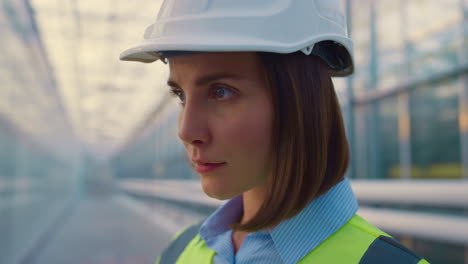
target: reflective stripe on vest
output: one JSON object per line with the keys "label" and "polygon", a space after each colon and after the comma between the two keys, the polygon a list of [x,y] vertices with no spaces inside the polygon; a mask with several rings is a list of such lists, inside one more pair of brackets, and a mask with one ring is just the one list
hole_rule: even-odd
{"label": "reflective stripe on vest", "polygon": [[171,263],[172,264],[176,263],[177,259],[182,253],[191,240],[196,236],[197,236],[201,223],[191,226],[183,232],[172,241],[168,248],[165,249],[159,260],[158,264],[167,264]]}
{"label": "reflective stripe on vest", "polygon": [[[398,242],[382,231],[371,225],[357,215],[356,215],[341,228],[298,262],[300,264],[318,263],[337,264],[392,264],[396,263],[401,264],[428,264],[428,262],[418,257],[415,253]],[[186,264],[190,263],[205,264],[211,264],[214,256],[216,253],[206,246],[205,242],[201,239],[198,233],[201,223],[189,228],[173,241],[161,256],[159,264]]]}

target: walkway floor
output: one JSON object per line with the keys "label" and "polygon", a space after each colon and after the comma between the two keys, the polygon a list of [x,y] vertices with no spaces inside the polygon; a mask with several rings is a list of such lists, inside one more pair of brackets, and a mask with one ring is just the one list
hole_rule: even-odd
{"label": "walkway floor", "polygon": [[60,230],[56,232],[51,240],[35,258],[33,262],[39,264],[144,264],[154,263],[157,257],[169,242],[172,236],[172,231],[166,230],[150,219],[146,218],[119,202],[126,198],[111,196],[92,196],[78,202],[76,208]]}

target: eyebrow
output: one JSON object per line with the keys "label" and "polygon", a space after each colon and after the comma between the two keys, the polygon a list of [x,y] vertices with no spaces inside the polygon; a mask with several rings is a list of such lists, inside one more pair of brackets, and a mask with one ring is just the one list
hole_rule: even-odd
{"label": "eyebrow", "polygon": [[[239,75],[234,74],[225,72],[217,72],[219,73],[214,73],[203,76],[199,78],[195,81],[196,86],[201,86],[214,81],[221,79],[239,79],[243,78]],[[166,84],[171,87],[181,88],[180,87],[174,80],[169,79]]]}

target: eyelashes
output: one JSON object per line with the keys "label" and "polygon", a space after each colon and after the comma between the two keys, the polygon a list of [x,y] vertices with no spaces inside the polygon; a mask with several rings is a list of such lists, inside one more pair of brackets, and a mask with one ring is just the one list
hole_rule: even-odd
{"label": "eyelashes", "polygon": [[171,88],[170,90],[170,94],[174,97],[178,97],[180,101],[180,102],[182,105],[185,101],[185,95],[182,89],[176,88]]}
{"label": "eyelashes", "polygon": [[[223,101],[228,100],[235,96],[238,93],[235,90],[226,86],[220,85],[214,85],[208,89],[208,97],[215,100],[219,101]],[[170,87],[170,94],[174,97],[180,98],[179,99],[181,104],[184,105],[185,103],[186,98],[185,93],[182,89],[174,87]]]}

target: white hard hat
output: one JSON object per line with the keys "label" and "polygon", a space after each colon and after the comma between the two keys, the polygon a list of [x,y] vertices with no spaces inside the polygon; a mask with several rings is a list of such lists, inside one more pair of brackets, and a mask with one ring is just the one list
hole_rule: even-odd
{"label": "white hard hat", "polygon": [[348,38],[345,11],[343,0],[165,0],[161,7],[155,23],[151,25],[146,29],[143,42],[139,45],[123,52],[120,56],[120,60],[151,62],[164,58],[164,52],[182,51],[187,52],[254,51],[259,52],[290,53],[301,51],[307,55],[312,54],[319,56],[330,66],[333,76],[345,76],[353,73],[353,45],[352,40]]}

